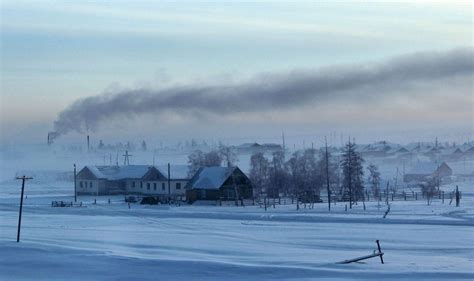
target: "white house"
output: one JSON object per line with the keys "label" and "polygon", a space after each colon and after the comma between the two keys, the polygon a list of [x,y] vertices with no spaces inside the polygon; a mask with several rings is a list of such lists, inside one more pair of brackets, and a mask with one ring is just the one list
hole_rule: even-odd
{"label": "white house", "polygon": [[187,166],[170,166],[170,179],[168,179],[168,174],[167,167],[144,165],[128,165],[126,166],[86,166],[77,174],[76,181],[78,194],[96,195],[129,194],[149,195],[166,198],[169,196],[173,198],[186,195],[185,186],[189,180],[187,176]]}

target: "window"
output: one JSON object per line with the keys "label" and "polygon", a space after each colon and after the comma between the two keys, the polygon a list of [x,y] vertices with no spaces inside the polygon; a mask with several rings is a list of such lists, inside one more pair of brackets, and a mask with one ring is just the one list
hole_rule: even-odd
{"label": "window", "polygon": [[200,199],[206,199],[206,190],[202,189],[203,190],[199,190],[199,195]]}
{"label": "window", "polygon": [[164,192],[165,188],[165,183],[162,183],[162,189]]}
{"label": "window", "polygon": [[140,182],[140,188],[143,188],[143,182]]}
{"label": "window", "polygon": [[181,188],[181,183],[177,182],[179,183],[176,183],[176,190],[182,189]]}
{"label": "window", "polygon": [[156,192],[157,188],[157,183],[153,183],[153,188]]}
{"label": "window", "polygon": [[93,182],[90,182],[89,185],[90,188],[94,187],[93,186]]}
{"label": "window", "polygon": [[135,182],[133,180],[132,182],[131,185],[132,183],[132,188],[135,188]]}
{"label": "window", "polygon": [[147,183],[147,190],[150,190],[150,183]]}
{"label": "window", "polygon": [[81,181],[79,182],[80,188],[83,188],[83,182]]}

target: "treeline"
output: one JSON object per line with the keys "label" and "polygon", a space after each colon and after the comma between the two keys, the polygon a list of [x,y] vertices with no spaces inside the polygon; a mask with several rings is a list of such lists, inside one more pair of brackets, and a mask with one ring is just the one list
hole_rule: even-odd
{"label": "treeline", "polygon": [[[350,202],[351,207],[353,202],[364,201],[365,191],[364,170],[363,166],[364,160],[355,149],[356,145],[351,141],[345,145],[343,153],[339,159],[332,156],[330,152],[324,150],[308,149],[295,152],[287,160],[284,151],[276,151],[268,159],[262,152],[251,155],[249,177],[257,193],[267,197],[291,196],[305,202],[314,202],[319,199],[320,191],[327,188],[329,182],[331,197],[344,201]],[[371,164],[367,168],[368,172],[367,183],[373,194],[380,194],[380,175],[377,166]]]}
{"label": "treeline", "polygon": [[238,160],[237,156],[235,152],[231,147],[220,145],[218,149],[207,152],[206,153],[198,149],[193,151],[188,157],[188,162],[189,166],[188,175],[191,177],[196,173],[199,168],[203,167],[207,167],[220,166],[224,164],[228,167],[235,166]]}
{"label": "treeline", "polygon": [[[320,191],[327,188],[329,182],[331,196],[339,200],[350,202],[350,206],[355,202],[365,200],[365,182],[375,196],[380,193],[380,174],[376,165],[367,166],[368,176],[364,182],[364,160],[356,150],[356,144],[350,141],[345,145],[342,155],[337,158],[332,156],[330,152],[324,150],[308,149],[295,152],[288,158],[284,150],[277,150],[268,157],[262,152],[254,153],[250,159],[250,168],[248,174],[254,188],[254,195],[275,198],[282,195],[297,198],[304,201],[313,202],[319,199]],[[193,176],[199,168],[225,165],[229,167],[234,166],[238,160],[236,153],[231,147],[221,145],[218,149],[207,152],[195,150],[188,156],[189,170],[189,175]]]}

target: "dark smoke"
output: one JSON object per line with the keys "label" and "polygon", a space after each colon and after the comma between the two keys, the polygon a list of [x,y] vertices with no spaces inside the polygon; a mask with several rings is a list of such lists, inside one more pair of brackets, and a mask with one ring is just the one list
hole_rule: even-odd
{"label": "dark smoke", "polygon": [[114,117],[148,113],[162,114],[170,111],[198,116],[202,114],[231,114],[241,112],[256,112],[291,108],[310,103],[322,103],[342,99],[350,99],[360,101],[371,99],[383,100],[386,96],[387,90],[403,89],[411,84],[425,84],[459,75],[472,75],[474,71],[474,52],[471,47],[443,52],[424,52],[399,57],[380,63],[328,67],[315,70],[302,70],[279,74],[269,74],[259,75],[244,83],[213,85],[190,85],[158,90],[138,89],[80,99],[61,112],[54,124],[55,131],[59,134],[65,134],[72,131],[94,130],[101,121]]}

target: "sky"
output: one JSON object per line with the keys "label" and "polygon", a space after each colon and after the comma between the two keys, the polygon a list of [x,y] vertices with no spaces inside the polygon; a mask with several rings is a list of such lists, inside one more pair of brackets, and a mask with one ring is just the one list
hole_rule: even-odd
{"label": "sky", "polygon": [[437,138],[459,141],[471,138],[474,131],[473,71],[473,8],[470,1],[369,2],[351,1],[312,2],[228,1],[211,2],[77,1],[1,1],[1,142],[44,142],[48,131],[60,131],[61,137],[58,142],[70,140],[87,133],[112,141],[117,138],[188,139],[193,137],[247,141],[280,136],[282,131],[289,136],[305,136],[309,139],[329,135],[355,136],[363,142],[387,139],[404,142]]}

